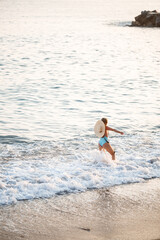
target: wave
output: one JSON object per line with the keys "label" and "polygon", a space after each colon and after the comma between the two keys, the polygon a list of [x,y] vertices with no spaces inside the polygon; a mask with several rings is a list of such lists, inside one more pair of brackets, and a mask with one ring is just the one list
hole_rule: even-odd
{"label": "wave", "polygon": [[115,26],[122,27],[126,27],[131,26],[131,21],[112,21],[110,22],[106,22],[105,25],[109,26],[113,26],[111,27]]}
{"label": "wave", "polygon": [[24,143],[28,142],[28,139],[26,138],[21,137],[14,135],[10,135],[2,136],[1,134],[0,139],[0,144],[11,144],[20,143]]}
{"label": "wave", "polygon": [[[108,153],[96,151],[94,144],[91,149],[77,147],[76,140],[73,144],[74,148],[69,148],[70,141],[64,145],[59,145],[55,142],[51,142],[17,143],[13,145],[1,145],[0,186],[0,205],[11,204],[15,203],[18,201],[39,198],[49,198],[57,194],[75,193],[85,191],[89,189],[107,188],[112,186],[129,183],[140,182],[153,178],[160,178],[160,160],[157,146],[149,145],[148,140],[145,147],[144,141],[134,137],[133,135],[133,140],[130,135],[130,145],[127,145],[125,149],[121,147],[117,149],[117,161],[112,161]],[[140,156],[140,152],[136,153],[135,143],[138,139],[139,148],[144,152]],[[115,142],[120,145],[120,140],[116,137]],[[123,147],[127,142],[128,140],[124,138]]]}

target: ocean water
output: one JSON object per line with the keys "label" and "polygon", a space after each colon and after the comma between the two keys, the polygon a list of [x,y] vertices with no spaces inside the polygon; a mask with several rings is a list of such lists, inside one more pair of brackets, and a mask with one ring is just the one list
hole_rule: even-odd
{"label": "ocean water", "polygon": [[[135,28],[126,26],[143,10],[159,10],[159,0],[150,1],[146,0],[139,1],[119,0],[50,0],[42,1],[34,0],[30,1],[18,0],[13,1],[2,0],[0,4],[0,139],[0,205],[17,203],[16,201],[39,198],[48,198],[58,194],[76,193],[90,189],[109,187],[121,184],[146,181],[148,179],[160,177],[160,133],[159,84],[160,74],[160,47],[159,43],[160,29],[156,28]],[[113,162],[108,153],[100,153],[97,148],[98,140],[93,131],[95,122],[102,117],[107,117],[109,121],[108,126],[124,131],[124,136],[110,132],[110,142],[117,154],[117,159]]]}

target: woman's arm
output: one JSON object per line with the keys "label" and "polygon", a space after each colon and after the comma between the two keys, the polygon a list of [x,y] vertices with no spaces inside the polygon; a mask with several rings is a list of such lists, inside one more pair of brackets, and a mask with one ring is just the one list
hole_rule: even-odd
{"label": "woman's arm", "polygon": [[117,133],[120,133],[122,136],[124,133],[115,129],[111,128],[107,126],[106,125],[106,130],[113,131]]}

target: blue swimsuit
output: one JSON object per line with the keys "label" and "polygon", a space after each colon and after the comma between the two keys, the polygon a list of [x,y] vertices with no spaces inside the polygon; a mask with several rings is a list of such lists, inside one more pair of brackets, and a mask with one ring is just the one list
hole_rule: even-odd
{"label": "blue swimsuit", "polygon": [[105,137],[100,138],[99,143],[101,147],[107,142],[108,143],[109,143],[108,139],[109,138],[105,136]]}

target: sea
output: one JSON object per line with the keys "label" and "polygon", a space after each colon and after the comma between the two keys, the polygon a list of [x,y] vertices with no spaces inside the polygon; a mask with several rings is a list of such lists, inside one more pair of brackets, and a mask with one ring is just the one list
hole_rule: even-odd
{"label": "sea", "polygon": [[[0,7],[0,205],[6,205],[15,204],[19,201],[43,198],[50,198],[57,195],[82,192],[94,189],[109,188],[118,185],[139,182],[145,182],[149,179],[160,178],[160,46],[160,28],[138,28],[129,26],[136,16],[144,10],[160,10],[160,0],[133,0],[27,0],[0,0]],[[110,143],[116,152],[116,160],[112,162],[110,154],[98,150],[98,139],[94,133],[94,124],[103,117],[108,118],[108,126],[124,132],[124,136],[111,131],[109,137]]]}

